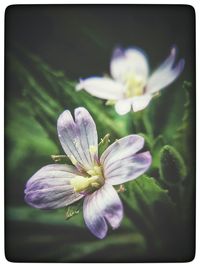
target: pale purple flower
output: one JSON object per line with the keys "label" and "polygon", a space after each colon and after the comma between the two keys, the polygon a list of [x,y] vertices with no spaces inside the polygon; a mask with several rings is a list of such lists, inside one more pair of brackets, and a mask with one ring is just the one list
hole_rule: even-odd
{"label": "pale purple flower", "polygon": [[144,142],[143,136],[135,135],[129,135],[116,141],[105,150],[99,158],[98,155],[98,137],[95,123],[88,111],[83,107],[75,109],[74,119],[68,110],[64,111],[58,119],[57,126],[58,134],[63,150],[71,160],[74,166],[65,164],[53,164],[45,166],[33,175],[27,182],[25,192],[25,199],[27,203],[36,208],[45,209],[52,209],[65,207],[84,197],[83,208],[83,214],[85,222],[90,231],[97,237],[101,239],[105,237],[108,229],[108,223],[114,229],[118,227],[123,217],[123,208],[122,203],[113,185],[119,185],[136,178],[145,172],[149,167],[151,163],[151,156],[149,152],[136,153],[143,148]]}
{"label": "pale purple flower", "polygon": [[115,103],[116,112],[121,115],[128,113],[131,109],[136,112],[146,108],[155,93],[172,83],[181,73],[184,67],[184,59],[179,60],[175,66],[175,60],[177,51],[175,47],[173,47],[167,59],[149,76],[149,64],[146,55],[140,49],[134,48],[130,48],[125,50],[118,48],[114,50],[110,65],[110,69],[111,77],[90,77],[85,79],[81,79],[79,83],[76,87],[77,91],[84,89],[85,90],[92,95]]}

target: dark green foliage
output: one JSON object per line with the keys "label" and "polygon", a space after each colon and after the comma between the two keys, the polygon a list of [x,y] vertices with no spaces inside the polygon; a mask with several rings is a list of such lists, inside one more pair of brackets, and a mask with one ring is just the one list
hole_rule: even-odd
{"label": "dark green foliage", "polygon": [[[6,110],[7,174],[6,180],[7,192],[7,207],[6,218],[8,225],[14,223],[16,229],[10,228],[11,235],[15,235],[16,240],[23,239],[19,247],[14,243],[15,248],[22,252],[25,247],[37,247],[39,243],[42,248],[48,248],[34,257],[41,261],[55,259],[59,261],[76,261],[84,259],[92,259],[96,256],[109,258],[114,251],[116,259],[122,260],[133,256],[140,261],[145,258],[152,259],[159,252],[162,257],[168,250],[170,254],[179,248],[186,251],[187,237],[185,237],[185,226],[188,221],[186,214],[191,204],[191,200],[194,193],[194,176],[189,176],[190,160],[186,152],[190,150],[188,139],[192,134],[191,106],[190,95],[191,86],[187,85],[185,106],[183,101],[171,101],[172,97],[176,99],[185,97],[179,87],[173,91],[168,89],[152,100],[148,107],[143,111],[120,116],[116,113],[113,107],[83,91],[77,93],[75,89],[76,81],[70,81],[62,71],[55,71],[38,57],[21,51],[19,58],[10,54],[9,61],[10,71],[15,78],[20,95],[9,99],[9,106]],[[99,155],[115,140],[130,134],[139,134],[145,138],[145,144],[143,151],[151,151],[153,162],[147,173],[133,181],[126,183],[124,192],[119,193],[124,205],[124,217],[121,227],[115,231],[110,231],[105,240],[97,240],[86,228],[83,220],[82,207],[82,201],[65,209],[48,212],[31,208],[23,201],[23,194],[25,183],[31,175],[44,165],[54,163],[50,156],[64,154],[57,136],[56,125],[58,116],[66,109],[73,110],[80,106],[86,107],[93,117],[97,126],[99,138]],[[181,191],[170,187],[169,185],[181,184]],[[65,158],[58,163],[64,162]],[[181,209],[183,205],[185,210]]]}

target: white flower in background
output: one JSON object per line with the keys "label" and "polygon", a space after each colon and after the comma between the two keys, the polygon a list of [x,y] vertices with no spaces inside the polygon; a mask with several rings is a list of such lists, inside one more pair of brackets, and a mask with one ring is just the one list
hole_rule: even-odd
{"label": "white flower in background", "polygon": [[134,112],[144,109],[149,103],[155,93],[172,83],[181,73],[184,67],[184,59],[179,60],[177,64],[174,65],[177,51],[175,47],[173,47],[168,58],[149,76],[149,67],[147,59],[144,53],[140,49],[130,48],[125,50],[118,48],[114,50],[110,65],[110,71],[112,78],[106,77],[92,77],[80,80],[79,84],[76,87],[77,91],[83,89],[92,95],[105,100],[114,100],[116,112],[121,115],[128,113],[132,108]]}
{"label": "white flower in background", "polygon": [[122,138],[116,141],[106,149],[100,157],[98,155],[98,137],[95,123],[88,111],[84,108],[76,108],[74,118],[69,110],[65,111],[59,116],[57,126],[58,134],[62,147],[74,166],[66,164],[53,164],[45,166],[36,172],[27,182],[25,192],[25,201],[30,205],[36,208],[45,209],[53,209],[65,207],[83,198],[83,214],[86,225],[95,236],[101,239],[106,236],[108,229],[108,223],[114,229],[118,228],[123,217],[123,205],[113,185],[121,184],[135,179],[144,173],[148,169],[151,164],[151,155],[149,151],[138,153],[144,146],[144,138],[138,135],[130,135]]}

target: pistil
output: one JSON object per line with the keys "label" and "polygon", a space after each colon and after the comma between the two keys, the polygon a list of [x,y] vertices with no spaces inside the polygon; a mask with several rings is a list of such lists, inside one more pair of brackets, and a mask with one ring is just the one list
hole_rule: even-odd
{"label": "pistil", "polygon": [[125,94],[127,98],[130,98],[134,96],[139,96],[143,94],[144,84],[144,83],[141,79],[137,78],[132,75],[131,75],[126,78],[126,84],[125,82],[126,87],[126,91]]}
{"label": "pistil", "polygon": [[91,176],[77,176],[70,181],[71,185],[73,186],[75,191],[81,193],[91,193],[95,191],[101,187],[104,183],[104,179],[105,180],[103,176],[101,166],[94,166],[94,168],[90,170],[87,171],[87,174]]}

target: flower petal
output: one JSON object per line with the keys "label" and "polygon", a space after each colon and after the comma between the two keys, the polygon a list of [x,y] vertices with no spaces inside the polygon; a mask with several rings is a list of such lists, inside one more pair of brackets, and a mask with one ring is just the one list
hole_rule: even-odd
{"label": "flower petal", "polygon": [[147,83],[146,90],[146,92],[150,93],[154,93],[167,86],[173,82],[180,74],[183,70],[185,63],[184,59],[179,60],[175,67],[173,66],[175,61],[176,53],[176,49],[174,48],[173,47],[169,56],[164,62],[150,77]]}
{"label": "flower petal", "polygon": [[118,101],[117,101],[115,105],[115,109],[116,111],[119,115],[124,115],[130,111],[131,109],[131,103],[130,99],[123,99]]}
{"label": "flower petal", "polygon": [[100,189],[96,191],[92,194],[85,197],[84,201],[83,208],[84,219],[87,226],[92,233],[97,237],[101,239],[105,237],[108,229],[107,222],[111,225],[113,229],[118,228],[123,217],[123,208],[122,203],[115,189],[111,185],[105,184]]}
{"label": "flower petal", "polygon": [[152,161],[150,152],[144,152],[135,155],[115,161],[111,166],[110,164],[108,168],[104,169],[104,175],[107,183],[111,184],[112,185],[116,185],[124,183],[134,179],[138,177],[148,170],[147,169],[150,167]]}
{"label": "flower petal", "polygon": [[101,156],[100,161],[103,167],[104,171],[104,175],[106,174],[106,170],[116,161],[119,161],[125,158],[132,156],[136,153],[143,148],[144,144],[144,138],[138,135],[131,135],[124,137],[116,141],[105,150]]}
{"label": "flower petal", "polygon": [[148,94],[144,94],[146,95],[136,96],[131,99],[132,104],[132,108],[134,112],[136,112],[142,110],[147,107],[147,106],[152,98],[152,95]]}
{"label": "flower petal", "polygon": [[71,160],[74,165],[79,168],[86,170],[93,168],[94,162],[97,158],[98,150],[98,140],[96,126],[91,116],[88,111],[84,108],[76,108],[75,111],[75,122],[72,116],[70,111],[67,110],[62,113],[58,119],[57,127],[58,133],[59,138],[64,151]]}
{"label": "flower petal", "polygon": [[104,78],[98,77],[92,77],[84,80],[81,80],[79,84],[77,85],[76,89],[79,90],[83,89],[85,90],[92,95],[102,99],[113,100],[117,100],[122,98],[124,89],[122,84],[118,83],[113,80],[109,78],[103,77]]}
{"label": "flower petal", "polygon": [[119,48],[118,48],[114,50],[110,66],[110,70],[112,77],[118,81],[122,82],[124,83],[127,78],[131,75],[135,78],[140,80],[144,82],[146,81],[148,76],[149,70],[147,59],[144,53],[140,50],[136,48],[132,48],[125,50],[123,50]]}
{"label": "flower petal", "polygon": [[93,119],[88,111],[84,108],[78,108],[76,109],[75,110],[75,122],[77,126],[77,130],[79,137],[81,148],[84,152],[84,154],[90,167],[88,168],[93,168],[93,167],[95,163],[98,158],[98,137],[97,132],[96,125]]}
{"label": "flower petal", "polygon": [[75,177],[78,173],[76,169],[72,166],[64,164],[52,164],[46,166],[42,168],[31,177],[28,181],[26,185],[25,194],[25,201],[30,205],[36,208],[45,209],[53,209],[63,207],[69,205],[83,197],[83,195],[76,193],[70,183],[70,180]]}

